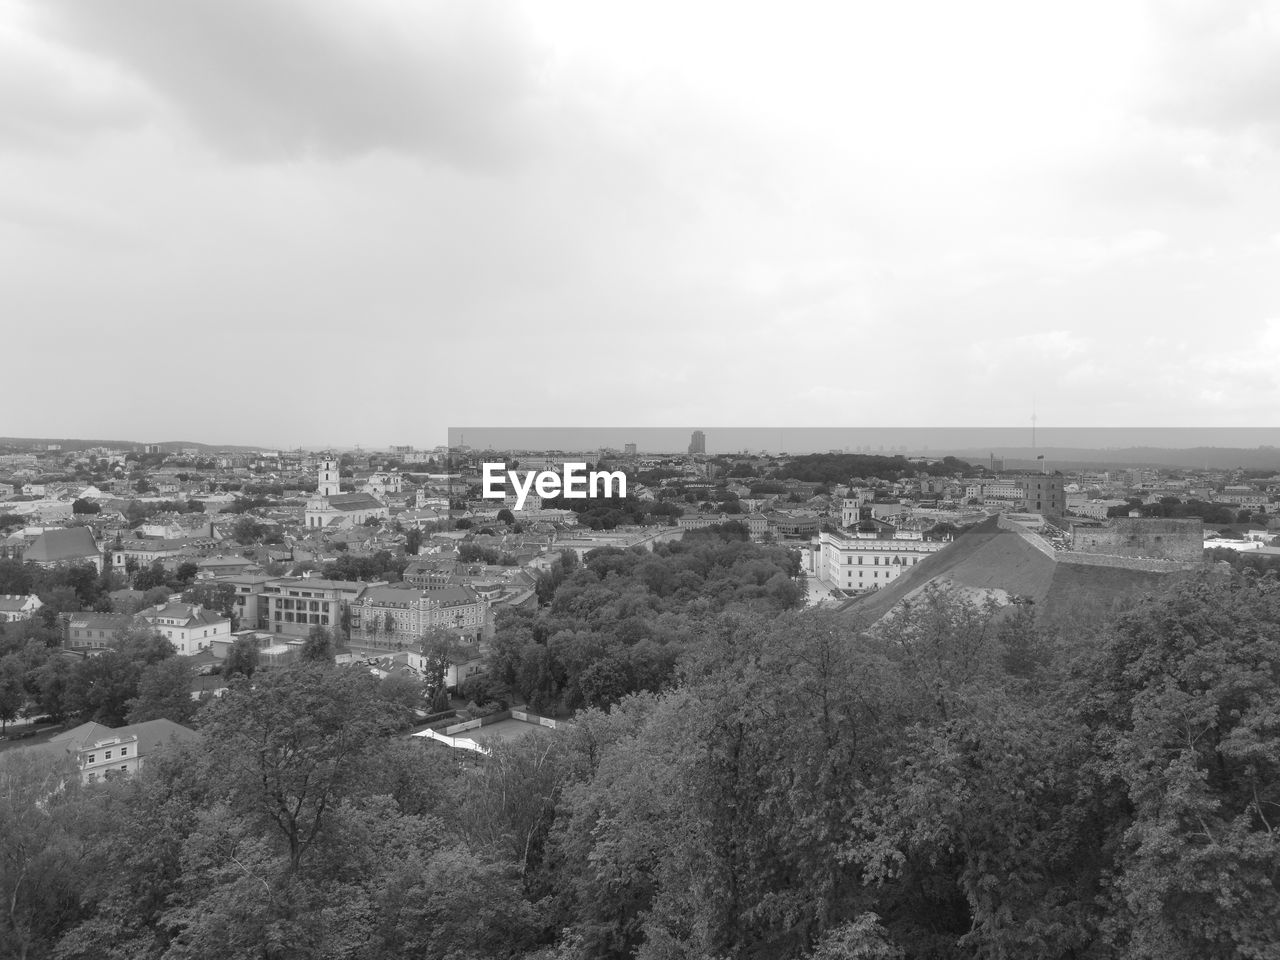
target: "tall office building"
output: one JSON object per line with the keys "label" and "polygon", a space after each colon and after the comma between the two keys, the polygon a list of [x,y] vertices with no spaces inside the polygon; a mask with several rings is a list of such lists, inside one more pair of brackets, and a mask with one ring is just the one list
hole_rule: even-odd
{"label": "tall office building", "polygon": [[705,443],[705,435],[703,431],[699,430],[692,431],[691,440],[688,450],[689,455],[701,454],[705,454],[706,450]]}

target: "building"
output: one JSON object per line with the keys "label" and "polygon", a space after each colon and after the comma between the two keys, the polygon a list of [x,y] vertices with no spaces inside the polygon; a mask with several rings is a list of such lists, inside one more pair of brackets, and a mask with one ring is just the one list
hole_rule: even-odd
{"label": "building", "polygon": [[116,613],[77,612],[61,614],[63,625],[63,644],[66,649],[80,653],[91,654],[107,649],[115,640],[118,635],[128,629],[135,620],[131,615]]}
{"label": "building", "polygon": [[1213,498],[1215,502],[1228,504],[1251,509],[1265,509],[1269,501],[1267,494],[1247,486],[1226,486],[1222,492]]}
{"label": "building", "polygon": [[206,557],[196,561],[198,575],[219,578],[229,576],[238,576],[260,574],[263,568],[257,561],[238,555],[220,556]]}
{"label": "building", "polygon": [[947,546],[949,541],[930,541],[922,539],[916,531],[886,537],[877,533],[864,535],[823,531],[812,545],[813,562],[818,579],[828,586],[844,590],[880,589],[923,560]]}
{"label": "building", "polygon": [[389,514],[388,506],[368,492],[341,493],[340,486],[338,460],[327,458],[320,462],[317,491],[316,495],[308,499],[304,511],[304,525],[310,529],[348,529],[362,524],[370,518],[385,519]]}
{"label": "building", "polygon": [[809,513],[785,513],[777,511],[770,511],[765,514],[768,521],[770,531],[776,537],[780,539],[808,538],[818,533],[821,525],[821,519],[817,514]]}
{"label": "building", "polygon": [[201,605],[178,602],[170,602],[139,612],[136,619],[146,623],[172,643],[178,655],[192,656],[211,649],[215,640],[229,640],[231,633],[231,622],[229,618],[205,609]]}
{"label": "building", "polygon": [[850,491],[849,495],[843,498],[841,504],[841,526],[846,528],[854,526],[863,518],[863,508],[873,502],[871,491],[864,488]]}
{"label": "building", "polygon": [[[462,644],[448,650],[444,672],[444,686],[455,693],[460,686],[472,678],[483,675],[486,671],[484,656],[478,644]],[[433,671],[427,657],[419,650],[407,650],[380,657],[369,665],[370,670],[381,678],[396,675],[405,675],[422,678],[432,675]]]}
{"label": "building", "polygon": [[24,552],[21,559],[46,567],[53,567],[63,564],[92,564],[100,574],[103,567],[103,555],[88,527],[73,527],[62,529],[48,530],[40,534]]}
{"label": "building", "polygon": [[117,728],[110,728],[95,722],[85,723],[54,737],[47,743],[32,748],[59,755],[65,753],[75,758],[84,783],[91,783],[112,774],[129,775],[142,767],[148,758],[152,757],[161,749],[199,741],[199,734],[167,719],[157,719]]}
{"label": "building", "polygon": [[2,594],[0,598],[0,622],[13,622],[30,619],[43,604],[37,595],[16,595]]}
{"label": "building", "polygon": [[1066,512],[1066,496],[1064,488],[1065,480],[1061,475],[1035,474],[1028,474],[1017,478],[1017,482],[1023,491],[1023,498],[1019,503],[1019,508],[1022,512],[1043,514],[1049,517],[1060,517]]}
{"label": "building", "polygon": [[305,577],[269,579],[257,587],[255,578],[238,578],[237,607],[239,599],[257,592],[257,622],[242,621],[243,626],[264,629],[274,634],[306,638],[313,627],[320,626],[332,632],[341,625],[343,612],[371,585],[357,581],[339,581]]}
{"label": "building", "polygon": [[185,538],[174,540],[150,539],[135,539],[123,540],[117,545],[110,546],[111,567],[118,573],[128,573],[130,561],[138,568],[149,567],[153,562],[169,560],[190,554],[195,550],[212,548],[215,543],[211,538],[200,541]]}
{"label": "building", "polygon": [[488,618],[488,606],[470,586],[447,586],[425,591],[403,586],[367,587],[351,608],[352,641],[393,646],[414,644],[432,629],[442,628],[452,631],[465,641],[478,642],[483,640]]}
{"label": "building", "polygon": [[369,476],[360,489],[364,492],[379,497],[389,494],[399,494],[403,492],[404,481],[402,475],[397,471],[375,473]]}
{"label": "building", "polygon": [[1068,512],[1084,517],[1088,517],[1101,520],[1106,519],[1110,510],[1115,507],[1125,506],[1127,501],[1116,499],[1106,499],[1092,500],[1082,497],[1068,497]]}
{"label": "building", "polygon": [[637,445],[634,443],[624,443],[624,456],[629,458],[637,456]]}
{"label": "building", "polygon": [[694,430],[691,435],[691,440],[688,449],[688,455],[698,455],[705,454],[706,450],[706,442],[705,433],[700,430]]}

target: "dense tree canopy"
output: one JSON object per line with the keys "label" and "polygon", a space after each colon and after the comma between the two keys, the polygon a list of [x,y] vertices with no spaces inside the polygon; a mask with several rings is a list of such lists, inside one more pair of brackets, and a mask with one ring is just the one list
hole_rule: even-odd
{"label": "dense tree canopy", "polygon": [[[0,754],[0,956],[86,958],[511,958],[515,960],[640,960],[1026,957],[1113,960],[1271,957],[1280,938],[1280,581],[1247,573],[1192,574],[1090,633],[1044,625],[1028,605],[977,604],[940,586],[925,589],[875,626],[840,612],[803,610],[772,579],[789,581],[794,556],[715,531],[649,552],[606,550],[560,560],[546,577],[545,604],[533,614],[508,614],[499,629],[495,667],[516,694],[578,712],[558,729],[499,744],[484,758],[401,735],[424,691],[323,662],[253,672],[190,720],[202,740],[187,752],[159,757],[135,777],[82,789],[53,756],[12,749]],[[151,636],[133,635],[103,658],[98,684],[117,686],[122,669],[146,678],[124,703],[166,705],[172,661]],[[0,677],[22,674],[40,645],[0,661]]]}

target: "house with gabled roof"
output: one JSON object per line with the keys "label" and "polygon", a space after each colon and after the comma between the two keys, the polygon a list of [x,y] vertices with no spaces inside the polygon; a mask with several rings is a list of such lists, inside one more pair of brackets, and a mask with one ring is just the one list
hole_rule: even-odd
{"label": "house with gabled roof", "polygon": [[119,634],[127,630],[134,621],[133,615],[122,613],[70,612],[59,615],[63,626],[63,645],[66,650],[88,655],[99,653],[109,648]]}
{"label": "house with gabled roof", "polygon": [[85,723],[55,736],[46,743],[28,748],[58,755],[65,753],[75,758],[84,783],[92,783],[111,774],[131,775],[162,749],[172,749],[182,744],[199,741],[199,733],[167,719],[156,719],[121,727],[113,728],[94,722]]}
{"label": "house with gabled roof", "polygon": [[171,642],[179,655],[190,656],[212,648],[213,641],[230,639],[231,623],[229,618],[204,608],[199,604],[172,601],[138,612],[136,619],[145,622]]}
{"label": "house with gabled roof", "polygon": [[30,619],[43,604],[37,595],[0,594],[0,621],[7,622],[13,622]]}

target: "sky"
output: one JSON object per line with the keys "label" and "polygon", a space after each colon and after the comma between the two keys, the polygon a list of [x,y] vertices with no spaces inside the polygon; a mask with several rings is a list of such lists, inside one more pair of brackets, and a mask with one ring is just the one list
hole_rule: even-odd
{"label": "sky", "polygon": [[443,443],[450,425],[1001,426],[1109,426],[1276,427],[1280,398],[1280,4],[1232,0],[1040,3],[950,0],[619,4],[585,0],[113,0],[0,0],[0,312],[6,361],[0,435],[203,441],[289,447]]}

